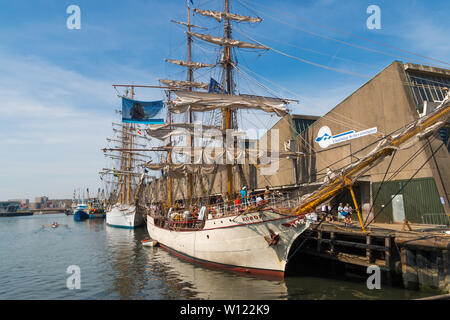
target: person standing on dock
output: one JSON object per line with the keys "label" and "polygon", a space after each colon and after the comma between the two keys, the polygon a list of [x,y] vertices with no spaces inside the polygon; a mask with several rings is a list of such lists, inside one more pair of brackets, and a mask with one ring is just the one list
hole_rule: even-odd
{"label": "person standing on dock", "polygon": [[343,214],[344,209],[343,204],[344,203],[339,203],[338,210],[338,221],[340,221],[344,219],[346,217]]}
{"label": "person standing on dock", "polygon": [[351,215],[353,210],[351,206],[347,203],[344,208],[343,211],[344,219],[344,223],[349,224],[351,224]]}
{"label": "person standing on dock", "polygon": [[264,194],[264,200],[268,201],[270,196],[270,191],[269,186],[266,186],[266,188]]}
{"label": "person standing on dock", "polygon": [[248,205],[247,198],[247,193],[246,186],[244,186],[240,192],[241,200],[241,202],[244,206]]}
{"label": "person standing on dock", "polygon": [[256,204],[256,194],[255,189],[252,189],[252,190],[249,195],[251,204],[254,205]]}

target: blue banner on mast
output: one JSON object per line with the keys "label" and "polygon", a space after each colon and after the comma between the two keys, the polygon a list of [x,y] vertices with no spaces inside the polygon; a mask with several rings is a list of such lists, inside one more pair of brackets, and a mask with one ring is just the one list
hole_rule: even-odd
{"label": "blue banner on mast", "polygon": [[211,93],[227,94],[225,93],[227,93],[223,88],[215,79],[211,78],[210,81],[209,90],[207,90]]}
{"label": "blue banner on mast", "polygon": [[163,106],[164,106],[163,101],[154,101],[148,102],[138,101],[122,97],[122,122],[127,123],[150,124],[164,124],[164,118],[162,114]]}

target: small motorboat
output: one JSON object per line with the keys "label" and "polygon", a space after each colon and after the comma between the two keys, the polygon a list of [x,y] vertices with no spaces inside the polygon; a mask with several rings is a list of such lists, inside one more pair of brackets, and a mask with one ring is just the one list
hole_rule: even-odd
{"label": "small motorboat", "polygon": [[53,222],[53,223],[46,225],[42,225],[43,228],[51,228],[55,229],[59,227],[68,227],[68,225],[66,224],[60,224],[57,222]]}
{"label": "small motorboat", "polygon": [[158,244],[159,243],[155,240],[151,239],[143,239],[145,240],[141,240],[141,242],[143,246],[152,247],[156,247]]}

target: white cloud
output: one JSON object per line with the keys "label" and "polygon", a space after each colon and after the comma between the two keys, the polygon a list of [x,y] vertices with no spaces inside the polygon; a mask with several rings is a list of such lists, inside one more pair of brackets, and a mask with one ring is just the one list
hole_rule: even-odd
{"label": "white cloud", "polygon": [[126,70],[126,74],[139,80],[144,78],[143,72],[134,70],[125,66],[113,66],[114,74],[102,74],[104,79],[96,79],[61,67],[35,57],[24,57],[13,55],[0,51],[0,118],[0,200],[5,199],[26,197],[32,199],[37,196],[45,194],[54,198],[71,197],[74,188],[89,188],[95,191],[100,185],[98,173],[107,163],[101,151],[106,145],[106,138],[112,136],[111,122],[119,121],[114,111],[121,103],[111,85],[113,81],[106,78],[115,78],[118,72]]}

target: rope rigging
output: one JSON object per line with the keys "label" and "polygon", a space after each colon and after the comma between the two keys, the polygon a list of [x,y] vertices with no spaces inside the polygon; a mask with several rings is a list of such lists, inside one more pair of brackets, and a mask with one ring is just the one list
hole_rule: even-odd
{"label": "rope rigging", "polygon": [[[334,38],[317,33],[304,29],[280,19],[274,17],[257,9],[253,8],[253,9],[264,17],[267,17],[277,22],[285,25],[305,33],[328,40],[332,41],[356,48],[367,51],[401,59],[406,60],[414,61],[422,63],[422,60],[413,59],[393,54],[379,50],[373,49]],[[442,63],[448,66],[450,63],[440,60],[434,58],[428,57],[415,53],[411,51],[407,51],[403,49],[396,48],[392,46],[374,40],[370,40],[359,36],[335,29],[336,28],[325,27],[343,33],[366,40],[386,46],[388,46],[394,49],[398,50],[430,60]],[[290,13],[285,12],[285,13],[279,11],[273,8],[266,7],[268,10],[273,11],[280,13],[285,16],[289,16],[311,23],[304,19],[294,16]],[[247,0],[236,0],[240,3],[248,8],[250,6],[243,3],[242,1],[246,2]],[[253,2],[253,4],[264,6],[263,4]],[[313,24],[323,27],[325,26],[315,23]],[[441,66],[435,66],[438,67],[443,67]]]}
{"label": "rope rigging", "polygon": [[[406,183],[402,185],[402,186],[396,194],[391,197],[390,201],[383,206],[380,210],[366,225],[367,226],[368,226],[375,220],[377,216],[383,212],[385,208],[386,208],[391,204],[395,197],[401,193],[404,189],[412,180],[427,163],[434,157],[435,153],[441,149],[444,144],[441,144],[437,149],[433,151],[432,148],[432,153],[430,157],[427,158],[427,159],[415,172]],[[431,148],[431,144],[430,147]]]}

